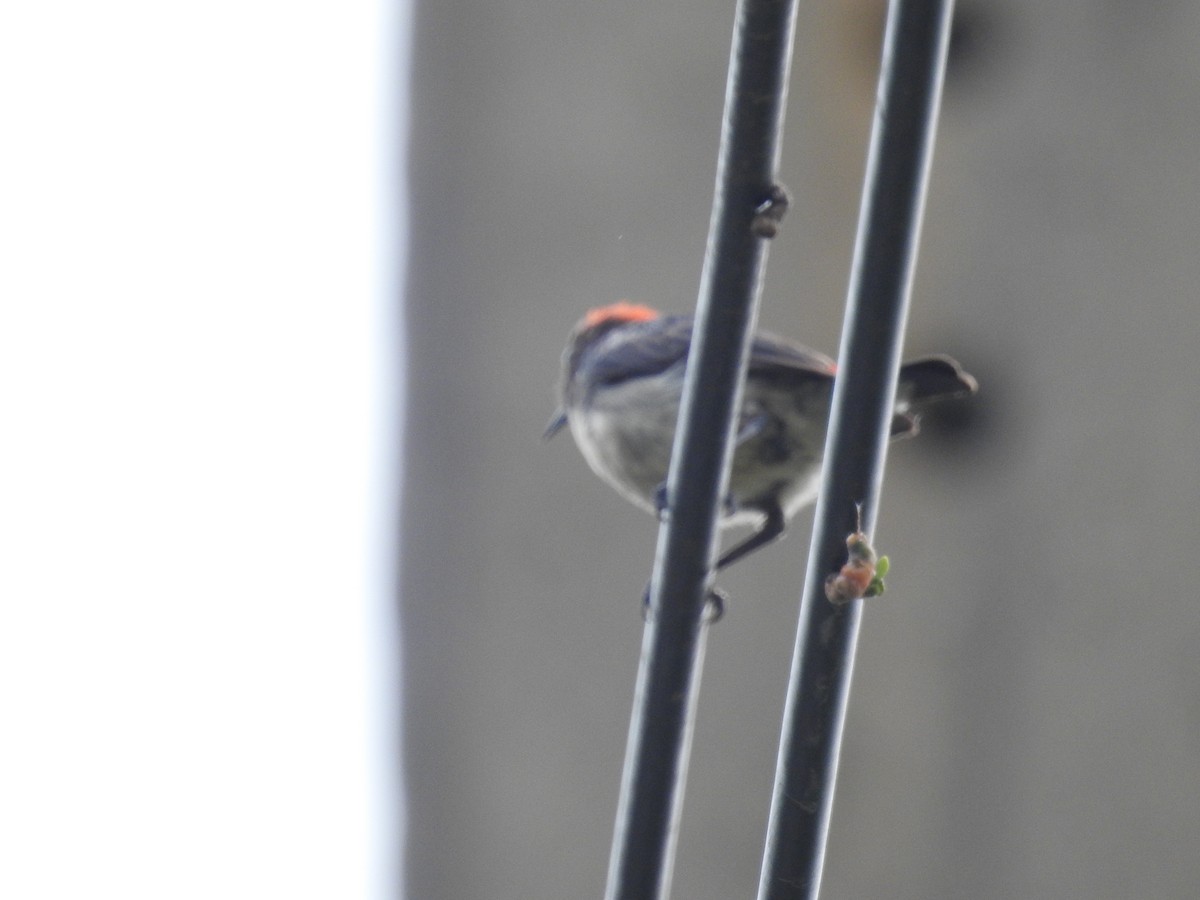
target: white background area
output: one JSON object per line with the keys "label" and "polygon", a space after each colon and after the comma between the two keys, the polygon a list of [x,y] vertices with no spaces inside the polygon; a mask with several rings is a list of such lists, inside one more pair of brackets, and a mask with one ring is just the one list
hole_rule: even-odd
{"label": "white background area", "polygon": [[10,4],[0,18],[0,618],[0,897],[392,897],[399,865],[397,681],[393,595],[401,377],[402,173],[408,10],[405,0],[294,4],[261,0],[180,5],[118,0],[112,3]]}

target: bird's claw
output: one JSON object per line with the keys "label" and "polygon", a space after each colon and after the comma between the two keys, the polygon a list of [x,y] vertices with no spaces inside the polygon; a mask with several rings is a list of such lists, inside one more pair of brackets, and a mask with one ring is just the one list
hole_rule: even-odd
{"label": "bird's claw", "polygon": [[[723,618],[729,597],[723,590],[715,587],[710,587],[706,596],[706,605],[710,607],[709,615],[705,620],[705,624],[712,626]],[[648,583],[642,598],[642,615],[643,621],[649,621],[652,612],[650,593],[650,587]]]}
{"label": "bird's claw", "polygon": [[705,624],[714,625],[724,617],[728,596],[725,592],[718,588],[712,586],[707,594],[706,601],[710,608],[710,612]]}

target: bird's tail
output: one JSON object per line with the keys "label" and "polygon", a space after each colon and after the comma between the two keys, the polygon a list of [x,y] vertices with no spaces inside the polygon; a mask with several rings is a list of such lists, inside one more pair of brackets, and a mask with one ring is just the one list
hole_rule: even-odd
{"label": "bird's tail", "polygon": [[912,435],[917,432],[917,418],[915,408],[929,403],[974,394],[978,389],[977,382],[955,359],[944,355],[934,355],[913,360],[902,365],[899,374],[899,384],[896,402],[896,411],[891,431],[893,437]]}
{"label": "bird's tail", "polygon": [[945,355],[931,355],[902,364],[899,374],[899,387],[898,400],[910,404],[916,404],[974,394],[978,388],[976,380],[954,359]]}

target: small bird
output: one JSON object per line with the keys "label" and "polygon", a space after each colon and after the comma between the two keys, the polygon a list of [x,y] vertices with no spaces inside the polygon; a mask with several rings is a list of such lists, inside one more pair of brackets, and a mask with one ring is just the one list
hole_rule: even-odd
{"label": "small bird", "polygon": [[[547,440],[568,425],[579,449],[594,472],[637,506],[661,514],[693,325],[692,316],[662,315],[649,307],[623,301],[589,311],[572,331],[562,358],[561,405],[545,431]],[[836,366],[833,360],[798,343],[760,331],[752,340],[746,383],[737,420],[736,440],[723,522],[727,524],[750,518],[759,529],[721,555],[716,568],[721,569],[781,536],[792,515],[816,499]],[[902,365],[891,433],[894,438],[916,434],[918,408],[926,403],[975,393],[978,384],[953,358],[935,354]]]}

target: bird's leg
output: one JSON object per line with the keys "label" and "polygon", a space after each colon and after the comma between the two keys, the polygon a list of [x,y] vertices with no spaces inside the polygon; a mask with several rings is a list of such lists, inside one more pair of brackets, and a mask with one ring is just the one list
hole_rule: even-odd
{"label": "bird's leg", "polygon": [[786,523],[783,511],[777,504],[773,503],[762,510],[766,517],[761,527],[745,540],[726,551],[718,560],[716,570],[721,570],[781,536],[785,529]]}
{"label": "bird's leg", "polygon": [[[772,540],[782,532],[784,526],[782,512],[778,512],[779,523],[775,531],[763,537],[766,525],[746,542],[728,553],[717,562],[718,570],[753,549]],[[714,624],[723,617],[728,597],[723,591],[714,586],[709,588],[706,599],[712,610],[706,624]],[[665,481],[654,490],[653,501],[659,520],[664,522],[669,512],[667,486]],[[644,592],[642,602],[643,619],[648,619],[651,612],[650,584],[648,583]],[[724,503],[725,512],[730,513],[736,508],[731,497],[727,497]],[[772,517],[768,512],[768,525]]]}

